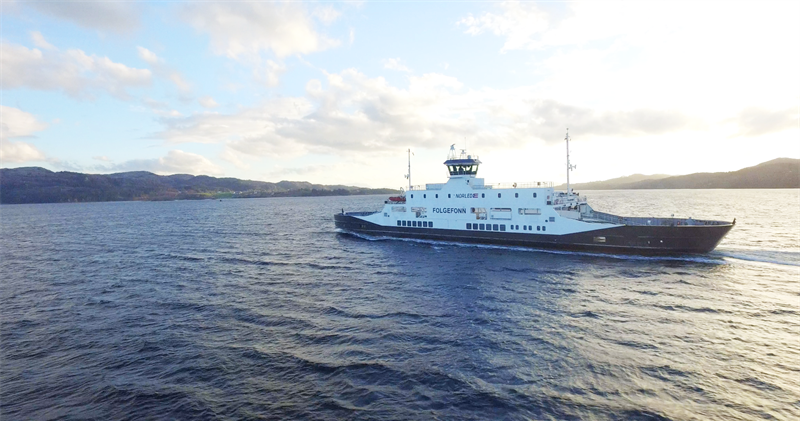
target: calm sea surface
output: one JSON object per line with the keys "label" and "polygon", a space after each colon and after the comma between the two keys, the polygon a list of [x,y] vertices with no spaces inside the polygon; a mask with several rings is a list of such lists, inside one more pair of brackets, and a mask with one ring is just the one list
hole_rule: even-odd
{"label": "calm sea surface", "polygon": [[646,258],[360,238],[335,231],[332,215],[341,210],[375,210],[382,204],[383,196],[156,202],[20,205],[0,207],[0,348],[0,416],[1,420],[42,419],[359,419],[392,420],[652,419],[797,420],[800,412],[800,190],[685,190],[681,191],[585,191],[595,209],[631,215],[734,219],[738,223],[715,252],[701,256]]}

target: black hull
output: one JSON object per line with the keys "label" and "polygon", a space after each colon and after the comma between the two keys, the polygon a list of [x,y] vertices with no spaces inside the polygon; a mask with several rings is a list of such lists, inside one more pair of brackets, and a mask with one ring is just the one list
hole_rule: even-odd
{"label": "black hull", "polygon": [[[335,214],[335,227],[343,230],[367,235],[457,242],[527,247],[549,249],[579,250],[612,253],[625,253],[650,255],[663,254],[707,253],[713,250],[734,225],[639,226],[635,225],[627,225],[574,234],[558,235],[510,232],[454,230],[450,229],[382,226],[345,214]],[[599,242],[601,236],[605,242]]]}

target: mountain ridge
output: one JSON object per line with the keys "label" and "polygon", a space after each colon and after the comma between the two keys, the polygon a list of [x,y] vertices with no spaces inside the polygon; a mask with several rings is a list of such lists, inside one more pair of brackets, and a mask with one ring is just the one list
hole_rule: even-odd
{"label": "mountain ridge", "polygon": [[[571,184],[572,189],[593,190],[643,189],[733,189],[756,188],[800,188],[800,159],[786,158],[778,158],[755,165],[731,172],[703,172],[684,175],[673,176],[657,174],[650,176],[638,174],[606,180],[584,183],[577,183]],[[634,176],[649,177],[636,181],[624,181]],[[566,188],[565,183],[555,188]]]}
{"label": "mountain ridge", "polygon": [[0,168],[0,204],[83,202],[114,201],[138,201],[265,197],[350,195],[396,193],[396,189],[373,189],[350,186],[313,184],[309,182],[283,180],[276,183],[251,180],[244,180],[228,177],[219,178],[203,175],[178,174],[163,176],[145,171],[136,171],[108,174],[89,174],[66,171],[55,172],[39,167],[21,167],[12,169]]}

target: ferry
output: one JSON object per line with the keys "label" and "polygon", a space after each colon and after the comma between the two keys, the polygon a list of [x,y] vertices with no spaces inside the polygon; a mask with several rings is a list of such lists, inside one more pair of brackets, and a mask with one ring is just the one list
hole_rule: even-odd
{"label": "ferry", "polygon": [[593,210],[586,198],[570,189],[569,174],[576,167],[569,160],[569,135],[567,131],[567,191],[556,191],[551,182],[537,182],[521,184],[487,184],[477,176],[481,160],[462,149],[458,155],[453,144],[444,164],[449,175],[447,182],[413,187],[410,182],[411,170],[409,153],[408,189],[386,200],[382,210],[371,212],[343,212],[334,215],[335,226],[342,231],[374,237],[392,237],[454,242],[617,253],[662,254],[706,253],[712,251],[732,228],[735,222],[667,217],[627,217]]}

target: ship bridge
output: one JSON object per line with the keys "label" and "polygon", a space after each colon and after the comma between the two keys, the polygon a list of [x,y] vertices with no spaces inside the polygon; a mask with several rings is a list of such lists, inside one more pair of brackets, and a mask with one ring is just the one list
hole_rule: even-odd
{"label": "ship bridge", "polygon": [[456,154],[455,145],[451,145],[447,160],[443,163],[447,167],[450,178],[476,177],[478,170],[478,168],[481,163],[477,156],[473,158],[471,155],[467,155],[465,150],[461,150],[458,156]]}

